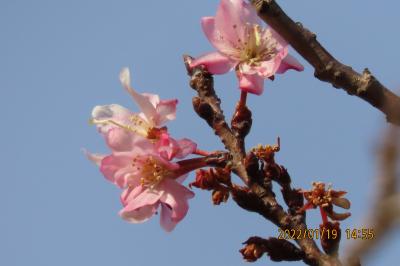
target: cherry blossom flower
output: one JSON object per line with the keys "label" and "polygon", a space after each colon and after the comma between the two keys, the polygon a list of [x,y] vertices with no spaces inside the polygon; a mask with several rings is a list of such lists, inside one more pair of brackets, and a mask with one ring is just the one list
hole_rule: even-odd
{"label": "cherry blossom flower", "polygon": [[[177,99],[167,100],[160,100],[159,96],[155,94],[145,93],[140,94],[133,89],[130,85],[130,73],[128,68],[124,68],[120,74],[120,80],[123,86],[130,94],[141,110],[141,113],[135,113],[122,106],[114,104],[93,107],[91,122],[97,125],[98,130],[105,136],[108,146],[116,151],[131,147],[130,139],[132,134],[138,134],[155,142],[158,150],[163,156],[169,160],[173,157],[182,158],[183,149],[196,150],[196,144],[188,139],[174,140],[168,133],[167,128],[162,126],[167,122],[176,118],[176,108],[178,101]],[[125,130],[112,130],[117,128]]]}
{"label": "cherry blossom flower", "polygon": [[215,17],[202,17],[201,24],[204,32],[210,42],[218,51],[203,55],[191,62],[190,66],[193,67],[200,65],[204,65],[211,74],[223,74],[235,68],[239,83],[240,90],[259,95],[263,92],[263,85],[264,79],[268,78],[272,79],[276,73],[281,74],[290,68],[301,72],[304,68],[295,58],[288,54],[288,43],[271,28],[261,28],[260,21],[256,13],[252,6],[243,0],[221,0]]}
{"label": "cherry blossom flower", "polygon": [[189,208],[188,201],[195,194],[184,186],[180,184],[186,177],[186,173],[193,169],[186,169],[177,164],[164,159],[163,157],[155,155],[151,151],[145,155],[137,155],[131,159],[130,164],[124,166],[118,165],[118,161],[112,161],[109,165],[106,161],[101,169],[104,174],[113,174],[115,178],[119,178],[117,172],[119,171],[107,173],[107,170],[114,167],[123,166],[119,169],[129,168],[129,178],[126,182],[127,186],[124,190],[121,196],[121,201],[124,207],[120,212],[121,217],[131,223],[140,223],[146,221],[156,213],[158,208],[161,208],[160,221],[162,227],[167,231],[171,231],[185,216]]}
{"label": "cherry blossom flower", "polygon": [[[139,135],[128,132],[123,128],[116,127],[109,130],[106,135],[106,141],[112,151],[111,155],[100,155],[87,153],[88,158],[98,164],[103,175],[111,182],[123,189],[121,200],[124,208],[120,212],[120,216],[129,222],[136,223],[145,222],[155,214],[158,208],[161,208],[160,222],[162,227],[167,231],[171,231],[185,216],[189,208],[188,200],[194,196],[194,193],[181,184],[184,180],[187,173],[198,168],[198,164],[189,165],[191,164],[182,165],[169,161],[159,149],[165,150],[170,148],[161,146],[163,144],[156,144],[149,140]],[[178,141],[176,145],[181,147],[175,154],[181,158],[185,157],[193,152],[196,146],[184,141]]]}
{"label": "cherry blossom flower", "polygon": [[193,153],[197,153],[197,144],[187,138],[176,140],[170,136],[164,124],[168,121],[175,119],[177,100],[160,100],[159,96],[154,94],[136,92],[130,85],[130,75],[128,69],[123,69],[120,75],[120,79],[123,86],[129,93],[140,108],[141,113],[135,113],[117,104],[97,106],[93,109],[91,121],[96,124],[99,131],[104,137],[107,145],[111,151],[110,155],[93,154],[85,151],[88,158],[99,166],[100,170],[107,180],[113,183],[123,190],[121,197],[123,208],[120,212],[120,216],[129,222],[136,223],[144,222],[154,215],[160,207],[161,226],[167,231],[171,231],[185,216],[188,210],[188,200],[194,196],[193,192],[181,184],[189,172],[203,166],[201,161],[187,160],[173,163],[174,158],[182,159]]}
{"label": "cherry blossom flower", "polygon": [[141,111],[140,113],[135,113],[122,106],[116,104],[97,106],[93,108],[91,122],[97,125],[98,128],[101,133],[106,134],[111,129],[117,127],[123,128],[130,132],[138,134],[150,139],[157,139],[166,132],[166,128],[162,126],[168,121],[176,119],[176,106],[178,102],[178,99],[164,100],[160,100],[159,96],[155,94],[145,93],[139,93],[130,86],[130,73],[128,68],[124,68],[120,74],[120,80],[123,86],[139,107]]}

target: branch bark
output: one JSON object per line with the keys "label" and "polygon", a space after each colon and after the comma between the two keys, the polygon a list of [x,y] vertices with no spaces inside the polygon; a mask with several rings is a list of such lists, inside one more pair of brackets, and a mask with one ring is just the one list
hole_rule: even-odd
{"label": "branch bark", "polygon": [[[230,162],[232,169],[244,182],[251,193],[238,190],[234,197],[239,206],[247,210],[258,213],[278,226],[283,229],[306,230],[305,217],[300,214],[288,214],[277,201],[271,187],[265,186],[260,178],[263,173],[256,165],[251,155],[246,157],[244,145],[244,138],[235,135],[227,123],[220,105],[220,101],[214,89],[213,78],[211,74],[202,66],[191,68],[189,66],[192,59],[190,56],[184,56],[184,60],[190,79],[190,85],[199,95],[193,98],[193,106],[198,115],[205,120],[215,133],[221,140],[229,152],[231,157]],[[306,238],[296,240],[304,254],[303,261],[310,265],[342,265],[337,257],[330,256],[323,253],[317,246],[313,239]]]}
{"label": "branch bark", "polygon": [[366,67],[362,73],[358,73],[349,66],[343,64],[336,59],[318,42],[315,34],[303,27],[301,23],[295,23],[281,8],[274,0],[249,0],[257,11],[259,16],[283,37],[298,53],[314,67],[315,71],[314,76],[322,81],[330,83],[336,88],[343,88],[349,95],[354,95],[364,100],[385,114],[387,121],[398,126],[400,125],[400,117],[397,112],[400,110],[400,97],[393,93],[379,82],[370,72]]}

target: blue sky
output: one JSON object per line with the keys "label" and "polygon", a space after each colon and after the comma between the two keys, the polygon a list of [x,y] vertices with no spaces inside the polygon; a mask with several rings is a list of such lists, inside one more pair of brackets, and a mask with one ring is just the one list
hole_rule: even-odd
{"label": "blue sky", "polygon": [[[137,110],[118,82],[120,68],[127,66],[131,68],[133,84],[139,90],[159,93],[163,98],[179,98],[178,119],[169,126],[175,137],[189,137],[198,142],[202,149],[210,150],[221,149],[222,145],[204,122],[197,117],[191,107],[191,98],[195,93],[189,88],[181,56],[184,52],[196,56],[212,49],[201,30],[199,21],[202,16],[214,15],[218,1],[100,1],[0,0],[0,110],[3,115],[0,137],[2,176],[0,191],[0,204],[2,211],[0,222],[0,266],[129,265],[147,266],[158,265],[246,265],[238,251],[249,236],[278,236],[277,228],[257,215],[243,211],[232,202],[216,207],[211,204],[210,193],[197,190],[186,219],[170,235],[161,230],[157,216],[145,224],[133,225],[122,221],[117,214],[120,206],[118,189],[104,179],[96,167],[82,155],[81,147],[98,152],[106,151],[103,140],[87,122],[93,105],[116,103]],[[250,96],[248,102],[253,112],[253,127],[247,141],[248,147],[275,142],[277,136],[281,136],[282,150],[277,156],[277,161],[287,167],[296,187],[309,188],[312,181],[317,180],[333,183],[334,187],[349,191],[348,197],[352,202],[352,217],[342,223],[342,228],[360,228],[374,196],[376,167],[374,152],[385,124],[383,115],[364,102],[315,79],[311,66],[292,51],[306,67],[304,73],[290,72],[266,84],[263,96]],[[319,39],[336,57],[360,72],[366,66],[388,87],[397,91],[400,87],[398,69],[400,38],[397,32],[399,2],[386,0],[384,5],[377,7],[376,1],[309,1],[279,1],[287,13],[317,33]],[[226,115],[230,117],[239,94],[234,73],[215,78],[217,91],[222,99]],[[394,261],[400,246],[399,233],[395,231],[364,265],[387,265]],[[310,227],[316,228],[320,220],[317,210],[308,215]],[[265,258],[253,265],[271,265]],[[344,241],[342,249],[352,242]]]}

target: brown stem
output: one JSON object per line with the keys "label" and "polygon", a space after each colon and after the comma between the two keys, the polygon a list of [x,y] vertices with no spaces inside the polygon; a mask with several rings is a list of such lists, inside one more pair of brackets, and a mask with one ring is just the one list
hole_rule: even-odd
{"label": "brown stem", "polygon": [[[190,79],[190,86],[197,91],[198,96],[193,98],[193,106],[198,115],[205,120],[224,144],[230,155],[229,163],[232,169],[242,180],[247,186],[249,190],[242,191],[238,190],[234,196],[235,201],[244,209],[258,213],[275,224],[282,229],[307,230],[307,226],[304,222],[304,216],[299,214],[292,215],[285,212],[282,207],[277,201],[271,187],[265,186],[262,182],[263,173],[258,167],[258,160],[253,157],[246,157],[243,138],[236,136],[226,122],[223,112],[220,106],[220,100],[216,94],[214,88],[212,75],[202,66],[191,68],[190,63],[192,59],[190,56],[184,56],[184,60]],[[339,259],[323,254],[312,239],[303,238],[296,241],[304,253],[303,261],[310,265],[341,265]]]}
{"label": "brown stem", "polygon": [[174,173],[179,176],[188,173],[197,169],[209,166],[222,167],[226,165],[227,158],[227,154],[222,152],[218,152],[220,153],[214,153],[204,157],[193,158],[179,161],[175,162],[179,165],[179,169]]}
{"label": "brown stem", "polygon": [[197,149],[192,153],[196,155],[206,156],[210,155],[210,152],[205,151],[200,149]]}
{"label": "brown stem", "polygon": [[370,72],[366,67],[362,74],[355,71],[349,66],[343,64],[333,57],[316,39],[316,35],[305,28],[299,23],[295,23],[281,8],[274,0],[251,0],[252,5],[255,7],[260,17],[280,34],[296,51],[314,67],[315,71],[314,75],[320,80],[331,83],[336,88],[343,88],[349,95],[354,95],[366,101],[386,115],[387,121],[396,125],[400,125],[400,116],[397,111],[400,110],[400,97],[393,93],[379,82]]}
{"label": "brown stem", "polygon": [[239,105],[244,106],[246,106],[247,96],[248,93],[244,91],[241,91],[240,99],[239,101]]}

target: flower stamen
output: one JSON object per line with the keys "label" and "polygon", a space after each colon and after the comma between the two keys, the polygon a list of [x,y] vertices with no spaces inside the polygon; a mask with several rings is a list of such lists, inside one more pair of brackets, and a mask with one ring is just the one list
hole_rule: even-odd
{"label": "flower stamen", "polygon": [[172,171],[168,169],[163,165],[151,156],[150,156],[143,160],[140,160],[136,157],[133,159],[132,166],[137,169],[140,173],[139,172],[140,178],[140,184],[144,187],[153,188],[160,183],[163,179],[172,175]]}
{"label": "flower stamen", "polygon": [[132,115],[129,119],[131,123],[131,124],[127,125],[123,124],[111,119],[100,120],[96,119],[91,119],[90,118],[89,123],[97,125],[107,125],[111,124],[126,130],[137,134],[143,137],[150,139],[158,139],[159,135],[154,133],[164,129],[159,129],[151,126],[146,120],[142,118],[138,115]]}

